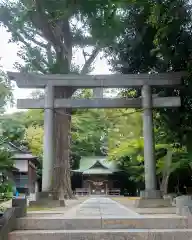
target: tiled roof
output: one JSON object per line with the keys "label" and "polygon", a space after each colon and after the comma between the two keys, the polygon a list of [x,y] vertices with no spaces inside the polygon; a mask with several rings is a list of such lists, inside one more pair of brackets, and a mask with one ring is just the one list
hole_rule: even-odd
{"label": "tiled roof", "polygon": [[79,172],[85,174],[111,174],[118,171],[118,168],[114,161],[108,161],[107,157],[94,156],[91,156],[87,157],[81,157],[80,164],[80,168],[76,170],[72,170],[75,172]]}
{"label": "tiled roof", "polygon": [[100,168],[94,168],[86,170],[83,172],[83,175],[106,175],[113,174],[113,171],[109,170],[110,169]]}
{"label": "tiled roof", "polygon": [[29,151],[25,150],[22,149],[18,147],[14,144],[10,142],[6,143],[3,145],[8,148],[13,154],[12,158],[15,160],[31,160],[35,162],[37,164],[39,164],[39,162],[38,158],[30,153]]}

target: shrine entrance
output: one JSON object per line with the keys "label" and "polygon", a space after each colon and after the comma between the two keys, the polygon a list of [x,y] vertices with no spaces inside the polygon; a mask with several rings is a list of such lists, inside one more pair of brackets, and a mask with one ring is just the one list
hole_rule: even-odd
{"label": "shrine entrance", "polygon": [[89,186],[90,191],[91,195],[107,195],[108,193],[108,180],[99,180],[95,179],[95,181],[88,180]]}
{"label": "shrine entrance", "polygon": [[[49,192],[52,186],[53,172],[55,165],[55,157],[54,118],[54,113],[55,109],[70,108],[68,109],[79,108],[142,108],[143,114],[143,128],[144,146],[145,190],[141,194],[142,199],[150,199],[161,198],[161,193],[157,188],[155,154],[153,130],[153,117],[152,112],[153,108],[171,108],[181,106],[181,102],[180,97],[176,96],[162,97],[152,94],[152,88],[157,87],[174,87],[177,85],[181,84],[182,77],[186,73],[179,72],[144,74],[125,74],[99,75],[95,76],[89,75],[56,74],[46,75],[30,73],[24,73],[8,72],[9,79],[16,81],[19,88],[45,88],[45,95],[44,99],[18,99],[17,103],[17,107],[21,109],[45,109],[44,130],[44,147],[43,162],[42,185],[43,192]],[[76,89],[88,88],[93,89],[102,88],[125,88],[123,89],[137,88],[141,88],[141,96],[137,98],[105,98],[101,97],[91,99],[55,98],[55,91],[56,87],[70,87]],[[95,190],[101,191],[101,186],[95,186]]]}

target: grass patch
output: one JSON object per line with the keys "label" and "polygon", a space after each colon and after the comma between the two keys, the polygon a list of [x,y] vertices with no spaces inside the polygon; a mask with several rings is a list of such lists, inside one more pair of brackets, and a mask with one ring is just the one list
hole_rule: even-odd
{"label": "grass patch", "polygon": [[141,198],[139,197],[127,197],[128,200],[139,200]]}
{"label": "grass patch", "polygon": [[113,200],[123,201],[132,200],[138,200],[141,198],[139,197],[112,197]]}

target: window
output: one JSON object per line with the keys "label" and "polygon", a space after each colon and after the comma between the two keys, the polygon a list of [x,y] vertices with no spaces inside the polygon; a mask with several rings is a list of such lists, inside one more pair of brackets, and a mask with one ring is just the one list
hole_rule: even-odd
{"label": "window", "polygon": [[25,173],[17,173],[17,175],[15,177],[16,187],[19,188],[28,188],[28,175]]}

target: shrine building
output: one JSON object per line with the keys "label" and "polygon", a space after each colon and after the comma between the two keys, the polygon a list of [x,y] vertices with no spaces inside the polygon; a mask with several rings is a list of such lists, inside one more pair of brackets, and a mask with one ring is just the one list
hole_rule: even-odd
{"label": "shrine building", "polygon": [[73,170],[73,176],[75,180],[72,180],[72,185],[76,195],[120,195],[120,182],[118,179],[118,174],[120,171],[117,166],[117,164],[113,161],[109,161],[108,162],[107,157],[88,156],[90,157],[81,157],[79,167],[79,169],[75,170]]}

